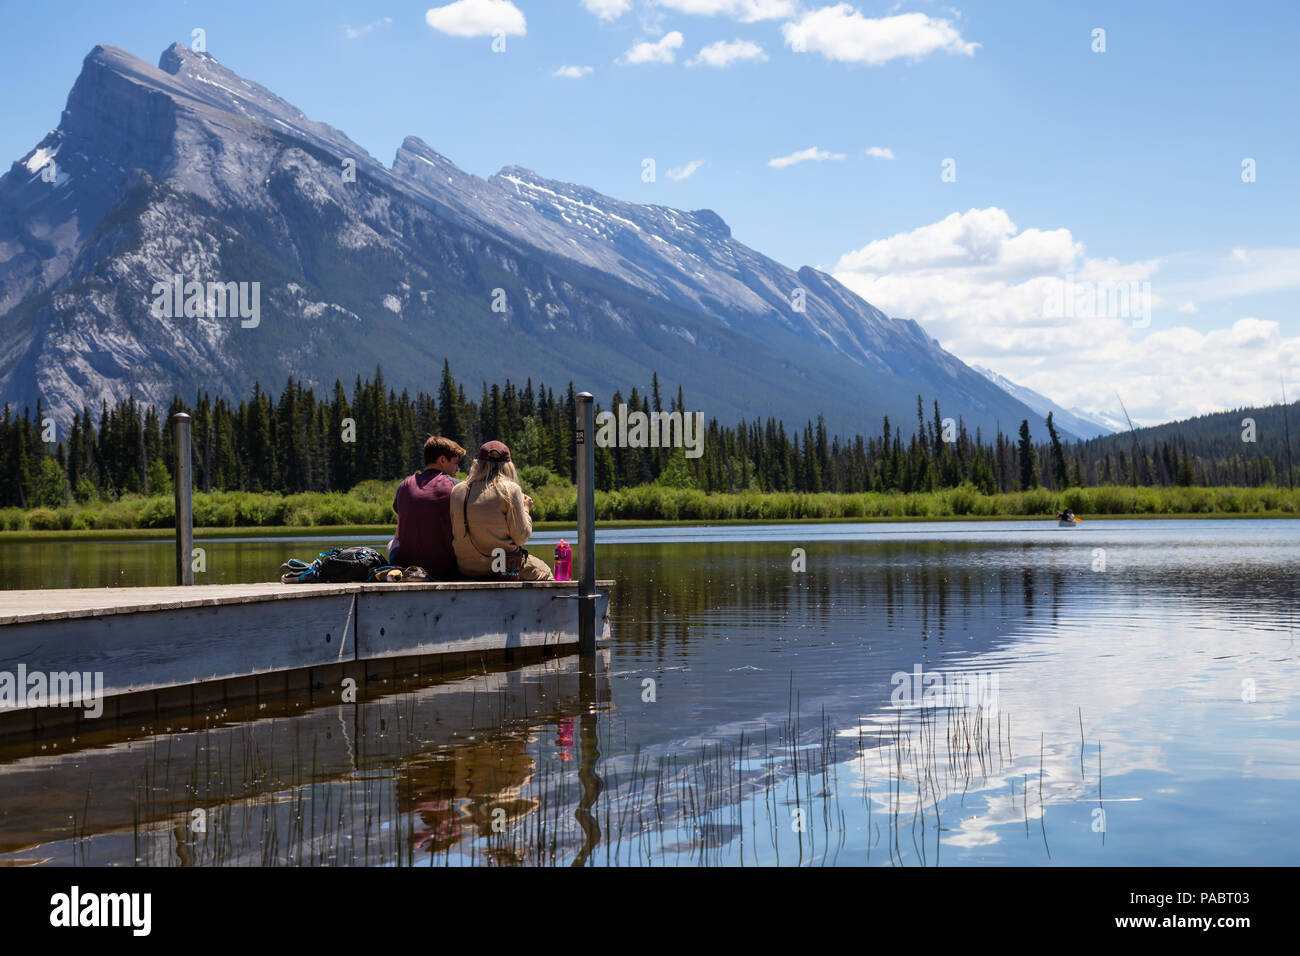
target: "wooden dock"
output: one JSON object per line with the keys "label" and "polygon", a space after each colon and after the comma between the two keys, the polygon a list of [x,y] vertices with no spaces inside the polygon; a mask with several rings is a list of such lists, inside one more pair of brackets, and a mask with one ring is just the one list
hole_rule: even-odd
{"label": "wooden dock", "polygon": [[[578,586],[573,582],[462,582],[414,584],[286,585],[280,583],[175,587],[0,591],[0,734],[41,733],[100,720],[116,721],[134,715],[211,706],[339,684],[347,678],[363,681],[412,672],[457,672],[488,663],[522,662],[578,649]],[[17,674],[43,674],[52,688],[57,675],[95,675],[103,712],[89,717],[87,707],[34,705],[22,689],[3,698],[5,674],[14,688]],[[597,639],[608,640],[610,580],[596,585]]]}

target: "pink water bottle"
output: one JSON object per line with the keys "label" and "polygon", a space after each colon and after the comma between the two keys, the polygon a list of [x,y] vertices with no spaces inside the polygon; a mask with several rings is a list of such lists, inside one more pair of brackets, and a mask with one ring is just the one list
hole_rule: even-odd
{"label": "pink water bottle", "polygon": [[560,581],[569,581],[571,577],[571,550],[566,541],[562,540],[557,545],[554,552],[555,560],[555,580]]}

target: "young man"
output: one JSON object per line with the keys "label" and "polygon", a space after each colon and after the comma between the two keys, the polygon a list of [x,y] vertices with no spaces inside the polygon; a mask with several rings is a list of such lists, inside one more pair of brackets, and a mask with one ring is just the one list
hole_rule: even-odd
{"label": "young man", "polygon": [[449,504],[455,476],[466,450],[451,439],[431,435],[424,445],[425,470],[406,478],[398,488],[393,505],[398,518],[396,535],[389,545],[389,563],[402,567],[418,566],[423,568],[433,580],[454,579],[459,575],[452,542],[452,528]]}

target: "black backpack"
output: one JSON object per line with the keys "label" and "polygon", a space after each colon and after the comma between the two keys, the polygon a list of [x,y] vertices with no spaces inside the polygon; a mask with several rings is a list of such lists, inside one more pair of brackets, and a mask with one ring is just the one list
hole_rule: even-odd
{"label": "black backpack", "polygon": [[298,583],[357,583],[371,580],[377,570],[389,567],[387,560],[381,553],[371,547],[355,546],[344,548],[337,548],[321,553],[310,566],[298,561],[287,562],[283,567],[289,571],[284,578],[294,577]]}

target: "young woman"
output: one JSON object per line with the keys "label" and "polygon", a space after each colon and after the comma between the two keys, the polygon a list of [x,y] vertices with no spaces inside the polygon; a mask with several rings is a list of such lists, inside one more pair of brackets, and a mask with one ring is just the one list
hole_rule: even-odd
{"label": "young woman", "polygon": [[472,577],[491,576],[497,573],[505,562],[519,561],[519,579],[525,581],[554,580],[550,568],[537,556],[519,554],[532,532],[531,498],[523,493],[507,446],[496,440],[482,445],[466,480],[455,487],[451,494],[451,517],[455,555],[461,574]]}

